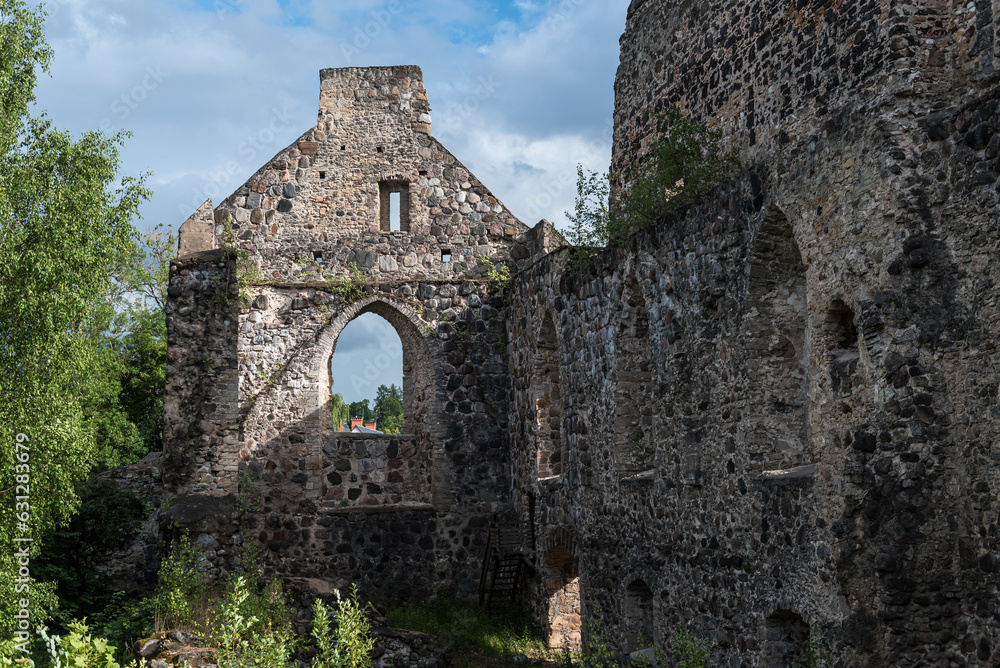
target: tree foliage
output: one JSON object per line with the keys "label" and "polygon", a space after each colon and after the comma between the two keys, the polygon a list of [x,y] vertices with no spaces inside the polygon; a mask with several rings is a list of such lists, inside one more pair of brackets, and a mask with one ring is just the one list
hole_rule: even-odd
{"label": "tree foliage", "polygon": [[91,617],[105,609],[112,597],[109,578],[95,569],[96,564],[115,551],[127,547],[140,528],[147,514],[146,502],[132,490],[116,482],[94,476],[78,487],[81,504],[79,512],[73,517],[65,528],[52,532],[44,541],[40,557],[32,562],[32,570],[39,579],[58,583],[56,592],[61,600],[54,621],[60,633],[68,629],[70,620]]}
{"label": "tree foliage", "polygon": [[387,434],[397,434],[401,433],[403,426],[404,411],[402,390],[394,384],[387,386],[383,384],[378,387],[373,410],[374,417],[377,422],[379,430]]}
{"label": "tree foliage", "polygon": [[[37,71],[46,71],[52,54],[44,40],[41,9],[29,9],[21,0],[0,0],[0,177],[0,556],[0,619],[11,621],[15,597],[10,590],[16,570],[13,538],[26,532],[37,540],[65,522],[80,505],[74,487],[100,458],[100,438],[131,438],[125,425],[114,419],[102,420],[98,414],[113,391],[107,380],[114,370],[114,350],[103,333],[111,314],[107,304],[116,287],[114,277],[137,253],[137,236],[131,222],[147,192],[142,179],[118,178],[119,154],[125,135],[108,136],[90,131],[76,139],[54,128],[48,118],[29,116]],[[30,457],[30,518],[22,528],[15,514],[15,436],[26,433]],[[43,601],[42,592],[33,591],[31,601]],[[41,621],[42,610],[35,610],[35,621]],[[30,549],[37,555],[38,542]]]}
{"label": "tree foliage", "polygon": [[371,422],[374,418],[373,412],[370,406],[371,400],[367,399],[351,402],[349,405],[350,418],[361,418],[366,422]]}
{"label": "tree foliage", "polygon": [[343,428],[346,421],[349,425],[350,413],[350,406],[344,400],[343,396],[337,392],[332,395],[332,423],[337,431],[338,427]]}

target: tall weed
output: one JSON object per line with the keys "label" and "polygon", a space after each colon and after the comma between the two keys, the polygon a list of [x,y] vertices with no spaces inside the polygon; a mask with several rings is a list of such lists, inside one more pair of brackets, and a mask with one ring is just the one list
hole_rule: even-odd
{"label": "tall weed", "polygon": [[[358,599],[357,585],[355,583],[350,597],[342,598],[339,591],[334,591],[338,602],[335,610],[325,605],[322,600],[317,598],[313,607],[313,632],[318,652],[312,664],[312,668],[368,668],[370,664],[370,655],[374,645],[374,640],[370,635],[370,624]],[[335,625],[335,629],[330,628],[331,612]]]}

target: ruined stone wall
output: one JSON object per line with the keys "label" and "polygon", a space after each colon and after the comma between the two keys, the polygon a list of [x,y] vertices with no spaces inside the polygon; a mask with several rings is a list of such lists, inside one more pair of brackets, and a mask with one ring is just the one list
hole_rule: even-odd
{"label": "ruined stone wall", "polygon": [[[321,92],[318,124],[273,158],[214,211],[218,234],[223,234],[223,223],[228,219],[241,246],[253,253],[265,278],[286,280],[314,276],[321,270],[336,272],[351,262],[383,279],[414,279],[424,277],[458,277],[478,271],[477,256],[490,254],[524,230],[523,226],[453,154],[431,135],[430,110],[419,67],[327,69],[320,73]],[[380,183],[401,191],[409,217],[408,229],[395,232],[381,229],[384,219]],[[323,253],[321,269],[314,264],[315,253]],[[442,262],[442,251],[449,251],[453,260]]]}
{"label": "ruined stone wall", "polygon": [[237,295],[232,279],[233,266],[221,251],[209,250],[186,256],[171,263],[167,303],[165,307],[168,337],[164,417],[165,421],[163,475],[164,490],[167,495],[184,494],[202,494],[210,496],[224,496],[235,492],[236,457],[238,450],[238,367],[236,345],[237,318],[236,313]]}
{"label": "ruined stone wall", "polygon": [[655,113],[675,104],[699,121],[721,128],[731,144],[751,161],[768,159],[770,149],[804,139],[819,129],[840,110],[866,106],[876,110],[881,100],[925,95],[930,91],[944,91],[957,101],[968,85],[991,85],[996,79],[994,61],[999,47],[991,2],[952,3],[947,0],[830,2],[757,0],[753,2],[712,3],[696,0],[669,3],[658,0],[632,0],[622,44],[621,63],[616,84],[615,138],[612,170],[615,174],[643,157],[655,130]]}
{"label": "ruined stone wall", "polygon": [[[582,277],[565,272],[551,255],[516,278],[511,326],[512,432],[524,435],[514,459],[515,506],[525,520],[534,508],[538,560],[561,546],[573,553],[584,617],[600,615],[620,652],[644,648],[634,629],[651,629],[652,643],[663,647],[677,623],[712,639],[715,664],[736,666],[789,665],[810,634],[846,665],[995,665],[1000,659],[998,588],[998,494],[994,339],[997,333],[998,92],[992,88],[993,14],[989,3],[735,3],[632,2],[617,80],[615,172],[639,163],[652,135],[646,108],[673,104],[720,128],[741,154],[749,171],[678,213],[635,235],[633,244],[605,251]],[[547,333],[546,321],[554,322],[559,360],[561,475],[538,477],[538,448],[554,448],[532,433],[539,419],[532,352]]]}
{"label": "ruined stone wall", "polygon": [[[509,486],[504,441],[508,386],[504,353],[506,330],[479,255],[501,264],[528,257],[526,229],[432,134],[428,103],[419,67],[323,69],[318,124],[273,158],[214,210],[206,204],[182,228],[185,249],[200,243],[218,245],[235,270],[236,310],[227,316],[226,358],[232,373],[223,381],[203,373],[186,391],[192,397],[214,392],[220,382],[238,394],[228,408],[236,431],[226,433],[221,466],[173,466],[181,497],[176,512],[198,526],[221,571],[237,566],[239,542],[260,541],[265,567],[282,576],[339,584],[358,582],[365,595],[387,599],[429,596],[447,586],[464,596],[474,593],[487,523]],[[390,437],[361,437],[334,432],[330,364],[341,330],[363,313],[378,313],[394,327],[403,345],[404,433]],[[182,359],[206,344],[193,335],[195,325],[179,317],[172,325]],[[172,273],[171,285],[209,288],[209,272],[184,275],[184,257]],[[177,425],[168,436],[169,451],[198,459],[202,445],[180,439]],[[201,323],[188,292],[174,292],[171,310]],[[394,193],[401,199],[399,229],[391,229],[388,203]],[[194,403],[185,393],[170,391],[172,405]],[[190,409],[167,414],[179,425],[192,414]]]}

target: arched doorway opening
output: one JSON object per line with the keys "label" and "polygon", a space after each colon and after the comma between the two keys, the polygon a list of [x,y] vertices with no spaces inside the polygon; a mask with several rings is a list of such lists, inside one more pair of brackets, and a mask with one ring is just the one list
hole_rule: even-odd
{"label": "arched doorway opening", "polygon": [[[323,359],[327,381],[320,389],[320,403],[324,418],[324,428],[329,432],[336,432],[333,418],[334,394],[339,393],[346,400],[346,392],[359,388],[359,399],[368,398],[372,409],[380,384],[386,384],[390,390],[393,382],[385,383],[394,368],[398,375],[401,362],[401,376],[397,375],[403,408],[402,434],[419,434],[425,426],[425,418],[433,402],[435,373],[428,345],[418,324],[420,319],[405,306],[392,303],[384,297],[371,297],[348,306],[321,335],[320,346],[328,352]],[[340,352],[349,353],[344,357],[360,356],[345,379],[333,373],[335,357],[339,363]],[[368,342],[357,342],[357,334],[373,338]],[[397,339],[399,348],[394,347]]]}
{"label": "arched doorway opening", "polygon": [[582,641],[581,626],[580,576],[571,553],[565,546],[553,546],[546,554],[542,567],[542,582],[544,593],[544,600],[547,607],[547,642],[549,647],[556,648],[567,647],[571,650],[579,650]]}
{"label": "arched doorway opening", "polygon": [[648,585],[640,578],[630,583],[626,589],[625,604],[626,638],[626,650],[630,653],[654,646],[653,594]]}

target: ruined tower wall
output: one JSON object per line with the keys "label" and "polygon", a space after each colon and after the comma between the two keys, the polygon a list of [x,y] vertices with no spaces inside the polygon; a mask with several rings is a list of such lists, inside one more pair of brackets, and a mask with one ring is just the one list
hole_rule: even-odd
{"label": "ruined tower wall", "polygon": [[613,168],[615,174],[643,156],[656,129],[652,114],[674,104],[696,119],[722,129],[734,147],[752,161],[765,157],[770,149],[803,139],[819,129],[839,110],[857,107],[877,109],[883,100],[903,100],[937,91],[956,99],[968,93],[968,86],[981,87],[995,84],[994,60],[998,49],[991,2],[953,3],[943,0],[900,2],[877,0],[837,3],[760,1],[747,3],[711,3],[695,0],[668,3],[657,0],[632,0],[621,45],[621,63],[617,79]]}
{"label": "ruined tower wall", "polygon": [[[722,130],[749,170],[706,197],[599,257],[593,270],[576,277],[549,258],[518,278],[514,299],[527,313],[511,320],[512,429],[527,435],[515,459],[515,504],[525,519],[534,508],[539,553],[571,542],[584,616],[600,613],[620,651],[643,647],[630,631],[650,614],[653,639],[661,648],[678,622],[713,640],[717,665],[789,665],[809,629],[845,665],[992,665],[998,662],[998,494],[994,339],[997,335],[998,96],[992,69],[995,27],[989,3],[958,6],[942,3],[729,3],[644,1],[632,2],[616,87],[615,175],[640,162],[653,135],[646,109],[673,105]],[[566,468],[557,476],[538,474],[538,450],[554,448],[536,426],[551,423],[548,386],[532,381],[538,363],[526,352],[547,336],[545,318],[556,323],[560,365],[558,437]],[[546,596],[541,568],[535,587]]]}
{"label": "ruined tower wall", "polygon": [[163,481],[168,494],[186,493],[222,496],[236,493],[235,480],[239,432],[236,292],[231,280],[234,268],[221,251],[210,250],[186,256],[171,263],[166,310],[168,338],[165,403],[165,453]]}

